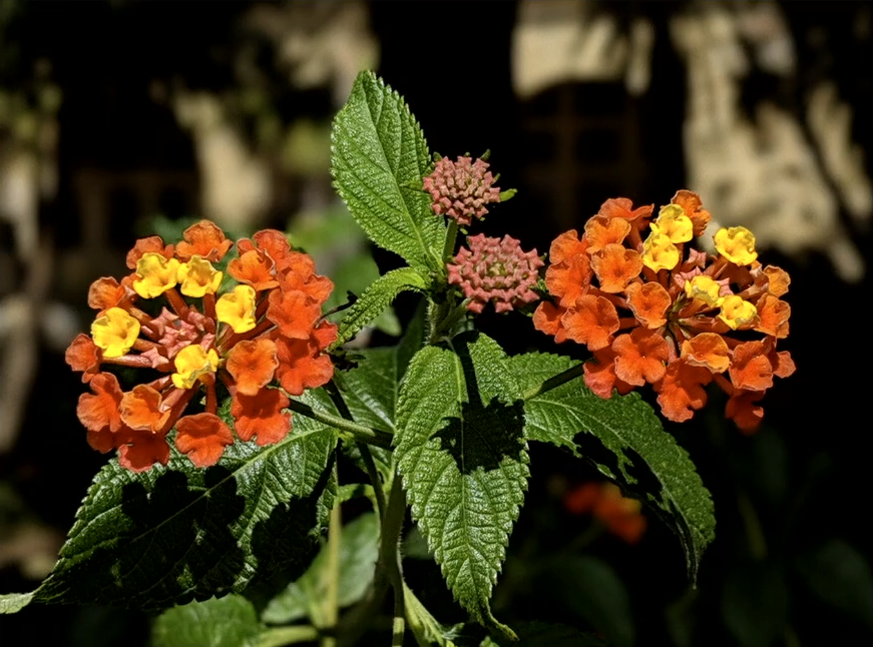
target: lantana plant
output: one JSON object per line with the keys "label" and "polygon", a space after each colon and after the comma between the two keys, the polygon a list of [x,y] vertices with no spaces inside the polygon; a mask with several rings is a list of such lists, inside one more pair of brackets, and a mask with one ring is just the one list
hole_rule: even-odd
{"label": "lantana plant", "polygon": [[[486,159],[434,156],[402,98],[371,73],[362,73],[333,126],[332,170],[335,187],[369,240],[406,261],[338,309],[323,312],[334,285],[282,231],[264,230],[234,242],[207,220],[191,225],[176,242],[154,236],[139,240],[127,258],[128,276],[95,280],[88,297],[95,320],[67,349],[66,361],[87,386],[75,410],[92,448],[118,454],[94,478],[53,571],[34,592],[0,596],[0,612],[14,612],[30,603],[104,603],[162,612],[155,621],[154,644],[171,645],[184,625],[192,644],[212,644],[219,633],[240,645],[277,645],[309,640],[347,644],[362,634],[390,590],[394,596],[392,645],[411,635],[421,645],[454,645],[461,635],[495,646],[523,637],[542,645],[541,625],[511,627],[496,619],[489,604],[530,478],[528,445],[546,442],[594,464],[613,485],[592,487],[570,500],[576,513],[588,510],[629,541],[638,541],[646,522],[638,513],[642,503],[678,533],[692,582],[716,527],[711,499],[692,463],[636,389],[650,384],[664,419],[685,422],[707,403],[707,385],[714,382],[729,395],[725,413],[743,433],[753,433],[764,413],[758,403],[775,379],[794,372],[791,356],[777,347],[788,334],[787,273],[758,263],[753,234],[740,226],[716,232],[713,256],[694,245],[710,219],[697,194],[682,189],[660,210],[611,197],[583,228],[558,235],[546,255],[509,236],[489,237],[476,231],[485,215],[496,220],[513,191],[501,191]],[[408,512],[470,624],[446,628],[428,611],[404,579],[400,546]],[[404,292],[419,293],[420,306],[397,345],[360,350],[346,345]],[[511,355],[477,328],[477,315],[488,309],[507,317],[527,318],[531,339],[573,351]],[[374,508],[343,526],[341,504],[360,495]],[[598,639],[578,633],[580,644],[598,644]]]}

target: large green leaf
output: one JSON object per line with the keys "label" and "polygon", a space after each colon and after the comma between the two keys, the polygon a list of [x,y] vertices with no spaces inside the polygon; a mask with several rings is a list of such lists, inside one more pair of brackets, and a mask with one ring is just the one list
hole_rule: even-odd
{"label": "large green leaf", "polygon": [[371,72],[366,71],[359,74],[347,103],[335,118],[332,134],[332,172],[335,187],[355,219],[376,244],[399,254],[413,267],[423,272],[439,269],[442,247],[445,237],[445,225],[442,218],[435,216],[430,209],[430,197],[422,191],[422,180],[431,162],[427,145],[419,126],[401,97]]}
{"label": "large green leaf", "polygon": [[495,341],[476,332],[457,336],[448,346],[428,346],[417,353],[411,362],[401,387],[397,413],[396,456],[413,514],[457,600],[480,622],[513,634],[494,620],[489,607],[490,594],[504,559],[510,531],[523,501],[529,471],[527,449],[523,434],[523,417],[519,386],[507,369],[505,354]]}
{"label": "large green leaf", "polygon": [[427,283],[420,273],[411,268],[402,268],[388,272],[380,277],[367,288],[356,302],[350,307],[338,326],[338,336],[333,346],[339,346],[350,340],[366,325],[375,319],[386,310],[401,292],[413,290],[420,292],[426,289]]}
{"label": "large green leaf", "polygon": [[242,596],[233,594],[220,598],[214,598],[201,602],[193,602],[167,610],[154,621],[152,629],[152,647],[252,647],[258,643],[258,638],[263,629],[254,606],[249,600]]}
{"label": "large green leaf", "polygon": [[[376,515],[368,511],[342,528],[340,543],[338,593],[337,603],[339,607],[345,607],[355,603],[364,596],[373,578],[378,550],[379,529]],[[269,602],[262,615],[263,621],[274,624],[289,623],[312,614],[310,610],[322,605],[326,593],[323,574],[328,560],[326,544],[305,574]]]}
{"label": "large green leaf", "polygon": [[[687,454],[663,428],[653,410],[634,393],[603,400],[589,391],[579,378],[527,400],[525,407],[525,434],[528,439],[545,442],[569,449],[577,455],[593,462],[603,474],[615,481],[629,494],[647,503],[677,532],[685,551],[689,576],[695,580],[701,556],[706,547],[714,538],[715,520],[711,498]],[[547,354],[526,354],[510,358],[509,365],[523,390],[532,388],[549,378],[572,367],[578,362],[565,357]]]}
{"label": "large green leaf", "polygon": [[262,448],[253,443],[238,443],[228,448],[218,464],[206,469],[195,468],[187,458],[175,452],[167,466],[158,466],[139,474],[122,469],[114,459],[98,473],[88,491],[54,569],[34,594],[34,600],[49,603],[99,603],[149,609],[158,609],[245,589],[248,584],[266,580],[278,573],[292,579],[303,573],[317,552],[320,530],[326,523],[336,486],[332,476],[336,436],[329,427],[295,414],[293,432],[279,444]]}

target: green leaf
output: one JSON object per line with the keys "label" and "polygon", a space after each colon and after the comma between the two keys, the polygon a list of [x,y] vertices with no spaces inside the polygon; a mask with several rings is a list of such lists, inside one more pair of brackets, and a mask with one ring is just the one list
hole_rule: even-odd
{"label": "green leaf", "polygon": [[430,207],[430,197],[422,191],[422,180],[430,165],[428,147],[418,124],[399,94],[388,87],[370,71],[359,73],[347,103],[335,118],[332,134],[332,172],[335,187],[355,219],[376,244],[399,254],[414,268],[426,274],[430,270],[440,269],[440,256],[445,235],[445,225],[442,219],[433,214]]}
{"label": "green leaf", "polygon": [[771,562],[743,562],[732,564],[722,589],[722,617],[729,632],[735,639],[737,644],[746,647],[766,647],[777,643],[784,634],[789,620],[789,589],[781,566]]}
{"label": "green leaf", "polygon": [[[342,528],[339,561],[338,606],[345,607],[353,604],[364,596],[373,578],[378,549],[379,530],[376,515],[368,512],[362,515]],[[323,572],[328,559],[326,544],[305,574],[269,602],[262,615],[263,621],[274,624],[283,624],[297,620],[307,615],[310,609],[321,604],[325,596]]]}
{"label": "green leaf", "polygon": [[[711,499],[686,451],[665,431],[653,410],[634,393],[605,400],[590,392],[579,377],[532,398],[525,404],[525,432],[528,439],[549,443],[570,449],[574,454],[592,461],[603,474],[615,481],[629,494],[647,503],[677,533],[684,548],[689,577],[695,581],[702,553],[714,538],[715,519]],[[526,354],[510,358],[509,365],[523,390],[535,387],[551,377],[579,363],[566,357],[547,354]]]}
{"label": "green leaf", "polygon": [[537,583],[537,587],[545,592],[558,605],[562,605],[579,618],[583,619],[599,632],[604,634],[615,647],[631,647],[634,643],[634,625],[628,593],[621,580],[609,564],[593,556],[585,555],[564,558],[552,562],[542,577]]}
{"label": "green leaf", "polygon": [[169,463],[138,474],[121,468],[114,459],[94,479],[52,573],[36,591],[34,600],[51,603],[99,603],[153,610],[243,590],[251,583],[268,580],[276,572],[295,578],[306,569],[317,550],[321,529],[326,523],[336,488],[332,475],[336,437],[332,429],[296,414],[292,433],[280,443],[266,448],[239,442],[228,448],[218,464],[206,469],[195,468],[187,458],[174,452]]}
{"label": "green leaf", "polygon": [[256,644],[263,627],[259,621],[253,604],[243,596],[229,595],[220,599],[214,598],[201,602],[194,602],[170,609],[155,619],[152,628],[152,647],[250,647]]}
{"label": "green leaf", "polygon": [[[348,371],[335,373],[334,380],[340,390],[353,417],[356,422],[392,433],[396,432],[395,420],[401,381],[413,356],[423,346],[425,334],[425,304],[423,299],[409,324],[405,333],[399,344],[391,347],[370,349],[359,351],[362,359],[358,367]],[[369,447],[375,462],[387,481],[393,477],[392,455],[389,451],[376,447]],[[357,448],[345,442],[344,450],[361,468],[365,470]]]}
{"label": "green leaf", "polygon": [[420,273],[411,268],[402,268],[388,272],[369,286],[357,301],[350,307],[338,326],[338,336],[332,347],[338,347],[351,339],[365,326],[386,310],[400,293],[411,290],[418,291],[424,291],[427,287],[427,283]]}
{"label": "green leaf", "polygon": [[843,612],[869,629],[873,629],[873,580],[871,576],[870,567],[865,558],[858,550],[844,540],[836,538],[830,538],[795,562],[807,588],[820,600],[829,606]]}
{"label": "green leaf", "polygon": [[492,339],[474,332],[458,336],[447,346],[428,346],[418,352],[411,362],[401,387],[397,413],[396,456],[415,520],[426,539],[456,599],[482,623],[513,637],[512,631],[499,624],[490,613],[489,598],[504,558],[510,532],[523,502],[529,470],[527,450],[523,435],[522,403],[518,386],[506,366],[506,355]]}
{"label": "green leaf", "polygon": [[28,593],[18,593],[4,594],[0,595],[0,614],[10,614],[17,613],[31,602],[34,596],[35,592]]}

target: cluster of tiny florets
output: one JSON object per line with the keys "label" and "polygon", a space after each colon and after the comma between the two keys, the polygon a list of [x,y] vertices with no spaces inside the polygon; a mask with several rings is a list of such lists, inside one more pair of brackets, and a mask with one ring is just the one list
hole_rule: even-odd
{"label": "cluster of tiny florets", "polygon": [[447,264],[449,284],[458,285],[469,300],[467,309],[480,314],[489,301],[493,301],[496,312],[505,312],[532,302],[540,298],[532,289],[538,281],[538,271],[544,264],[535,251],[525,252],[520,248],[520,241],[507,235],[501,239],[479,235],[468,237],[469,249],[461,248],[454,259],[454,264]]}
{"label": "cluster of tiny florets", "polygon": [[500,189],[493,186],[494,179],[491,172],[487,171],[489,164],[480,159],[473,160],[467,156],[459,156],[455,162],[447,158],[439,159],[432,173],[423,180],[424,190],[430,193],[433,201],[432,209],[436,215],[444,215],[457,221],[459,225],[466,226],[472,222],[472,217],[483,218],[488,211],[486,204],[500,202]]}

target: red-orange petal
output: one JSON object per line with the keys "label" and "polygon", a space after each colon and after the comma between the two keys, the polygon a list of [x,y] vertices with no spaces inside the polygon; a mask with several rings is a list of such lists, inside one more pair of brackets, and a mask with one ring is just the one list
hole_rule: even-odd
{"label": "red-orange petal", "polygon": [[787,272],[776,266],[769,265],[763,268],[763,273],[767,276],[768,282],[768,290],[770,294],[776,297],[780,297],[787,293],[790,285],[790,277]]}
{"label": "red-orange petal", "polygon": [[773,370],[773,374],[777,377],[784,378],[788,377],[796,371],[796,366],[793,359],[788,351],[778,351],[780,352],[771,351],[768,355]]}
{"label": "red-orange petal", "polygon": [[632,229],[628,220],[620,218],[607,218],[600,216],[596,216],[588,220],[585,226],[584,238],[589,244],[587,251],[589,255],[600,251],[610,244],[616,244],[621,245]]}
{"label": "red-orange petal", "polygon": [[325,384],[333,377],[333,365],[329,356],[321,354],[317,347],[317,342],[313,340],[292,340],[277,338],[276,343],[278,349],[279,365],[276,371],[276,376],[284,390],[292,395],[300,395],[308,388],[316,388]]}
{"label": "red-orange petal", "polygon": [[642,328],[635,328],[631,333],[618,336],[612,343],[612,349],[616,353],[615,372],[617,378],[631,385],[642,386],[647,382],[653,384],[665,376],[666,364],[669,357],[669,347],[663,336],[653,331]]}
{"label": "red-orange petal", "polygon": [[688,190],[678,190],[671,200],[671,203],[676,204],[682,207],[685,213],[692,221],[694,236],[702,236],[705,232],[707,226],[711,218],[711,214],[707,210],[702,208],[702,202],[698,194]]}
{"label": "red-orange petal", "polygon": [[575,306],[567,311],[562,318],[562,324],[566,332],[566,337],[579,343],[586,344],[590,350],[595,351],[606,347],[611,344],[613,334],[618,331],[620,326],[618,314],[614,305],[604,297],[592,295],[586,295],[581,297],[576,301]]}
{"label": "red-orange petal", "polygon": [[247,442],[256,436],[256,443],[260,446],[270,445],[280,441],[288,434],[291,428],[291,412],[283,410],[287,407],[290,401],[279,389],[263,389],[255,395],[249,396],[238,392],[233,398],[231,406],[231,414],[234,418],[236,432],[240,439]]}
{"label": "red-orange petal", "polygon": [[764,396],[763,392],[736,390],[733,395],[728,401],[726,405],[725,414],[728,419],[732,419],[740,430],[747,435],[754,433],[758,428],[762,420],[764,412],[762,407],[754,405],[759,400]]}
{"label": "red-orange petal", "polygon": [[673,302],[667,290],[657,282],[635,282],[629,284],[625,290],[629,307],[638,321],[650,329],[656,329],[666,324],[666,312]]}
{"label": "red-orange petal", "polygon": [[577,255],[585,254],[588,246],[587,241],[581,240],[575,229],[563,233],[553,240],[550,247],[549,256],[549,263],[554,264],[563,262]]}
{"label": "red-orange petal", "polygon": [[665,417],[673,422],[682,422],[691,418],[694,411],[704,407],[707,398],[704,386],[712,380],[712,373],[706,368],[688,365],[685,361],[680,359],[669,364],[663,379],[655,385],[655,391],[659,393],[657,400]]}
{"label": "red-orange petal", "polygon": [[561,318],[566,311],[566,309],[544,301],[539,304],[533,315],[533,322],[534,328],[548,335],[554,336],[558,334],[561,329]]}
{"label": "red-orange petal", "polygon": [[589,258],[586,253],[572,257],[557,264],[553,264],[548,267],[545,274],[545,284],[550,294],[559,299],[559,305],[566,308],[573,305],[579,297],[587,294],[593,275]]}
{"label": "red-orange petal", "polygon": [[102,360],[102,350],[96,346],[90,336],[80,332],[73,340],[65,352],[65,362],[75,371],[83,371],[82,381],[86,383],[90,381],[99,371],[100,363]]}
{"label": "red-orange petal", "polygon": [[287,271],[281,275],[280,286],[283,291],[299,291],[304,293],[319,304],[323,304],[328,298],[333,291],[334,285],[332,281],[327,277],[311,273],[307,275],[291,271]]}
{"label": "red-orange petal", "polygon": [[284,337],[304,340],[308,339],[315,324],[321,314],[321,309],[319,303],[310,298],[306,293],[299,291],[281,291],[277,290],[270,293],[268,300],[267,319],[276,324],[279,331]]}
{"label": "red-orange petal", "polygon": [[770,294],[766,294],[755,304],[758,311],[759,321],[753,330],[778,338],[784,338],[788,336],[789,332],[789,321],[791,310],[789,304]]}
{"label": "red-orange petal", "polygon": [[161,434],[155,434],[144,431],[123,430],[119,435],[120,444],[118,456],[120,465],[125,468],[134,472],[143,472],[158,464],[166,465],[169,461],[170,449],[165,436]]}
{"label": "red-orange petal", "polygon": [[729,347],[721,335],[711,332],[706,332],[695,335],[691,340],[686,340],[682,343],[681,354],[682,359],[692,366],[699,366],[706,367],[714,373],[721,373],[728,369],[731,360]]}
{"label": "red-orange petal", "polygon": [[124,286],[120,285],[116,279],[111,277],[102,277],[91,284],[88,295],[88,304],[91,308],[101,311],[117,306],[124,300],[127,295],[127,291]]}
{"label": "red-orange petal", "polygon": [[649,217],[653,213],[654,205],[649,205],[643,206],[633,209],[633,204],[631,200],[627,198],[612,198],[605,201],[602,205],[597,215],[608,218],[620,218],[632,221],[643,218]]}
{"label": "red-orange petal", "polygon": [[[273,260],[276,264],[277,270],[281,272],[287,269],[292,263],[290,256],[292,253],[290,245],[284,233],[274,229],[268,229],[259,231],[254,234],[253,239],[258,248],[266,252]],[[314,262],[312,266],[314,272]]]}
{"label": "red-orange petal", "polygon": [[734,348],[729,372],[733,386],[738,389],[743,389],[751,391],[763,391],[773,386],[773,368],[769,359],[763,342],[756,341],[742,343]]}
{"label": "red-orange petal", "polygon": [[608,347],[594,353],[594,359],[585,363],[583,367],[584,374],[583,379],[587,387],[594,393],[604,399],[610,399],[614,388],[621,394],[625,394],[633,390],[633,386],[617,378],[615,372],[615,352]]}
{"label": "red-orange petal", "polygon": [[134,430],[146,430],[152,432],[156,432],[162,429],[166,424],[170,414],[169,410],[162,410],[162,397],[160,392],[150,386],[141,384],[134,387],[130,392],[124,393],[119,406],[120,416],[124,424]]}
{"label": "red-orange petal", "polygon": [[310,340],[318,351],[323,351],[337,339],[338,333],[338,325],[327,321],[322,321],[319,325],[314,328]]}
{"label": "red-orange petal", "polygon": [[137,240],[132,250],[127,254],[126,261],[126,265],[129,269],[135,270],[138,262],[145,253],[157,253],[167,259],[173,258],[174,248],[173,244],[165,245],[160,236],[151,236]]}
{"label": "red-orange petal", "polygon": [[227,355],[226,368],[236,382],[238,392],[247,396],[254,396],[273,379],[275,370],[279,364],[276,345],[271,339],[261,337],[255,340],[242,341],[236,344]]}
{"label": "red-orange petal", "polygon": [[609,244],[591,258],[591,265],[600,283],[600,288],[603,292],[612,293],[623,292],[630,281],[639,275],[643,267],[643,263],[639,253],[634,250],[628,249],[618,244]]}
{"label": "red-orange petal", "polygon": [[121,428],[122,424],[119,412],[119,407],[123,394],[117,379],[112,373],[100,373],[93,377],[89,384],[94,394],[84,393],[78,398],[77,415],[84,427],[90,431],[99,432],[106,430],[116,432]]}
{"label": "red-orange petal", "polygon": [[242,253],[239,258],[231,260],[227,267],[228,274],[238,281],[249,285],[257,291],[261,291],[276,287],[279,285],[275,272],[275,264],[269,256],[260,250],[252,249]]}
{"label": "red-orange petal", "polygon": [[196,467],[207,467],[216,464],[223,453],[224,447],[233,444],[233,434],[226,424],[216,415],[211,413],[202,413],[183,417],[177,422],[176,446],[181,453],[187,454]]}
{"label": "red-orange petal", "polygon": [[216,262],[221,260],[234,243],[227,239],[221,229],[211,221],[203,220],[187,228],[183,233],[183,241],[176,246],[176,256],[183,261],[189,260],[192,256],[197,255],[212,262]]}

